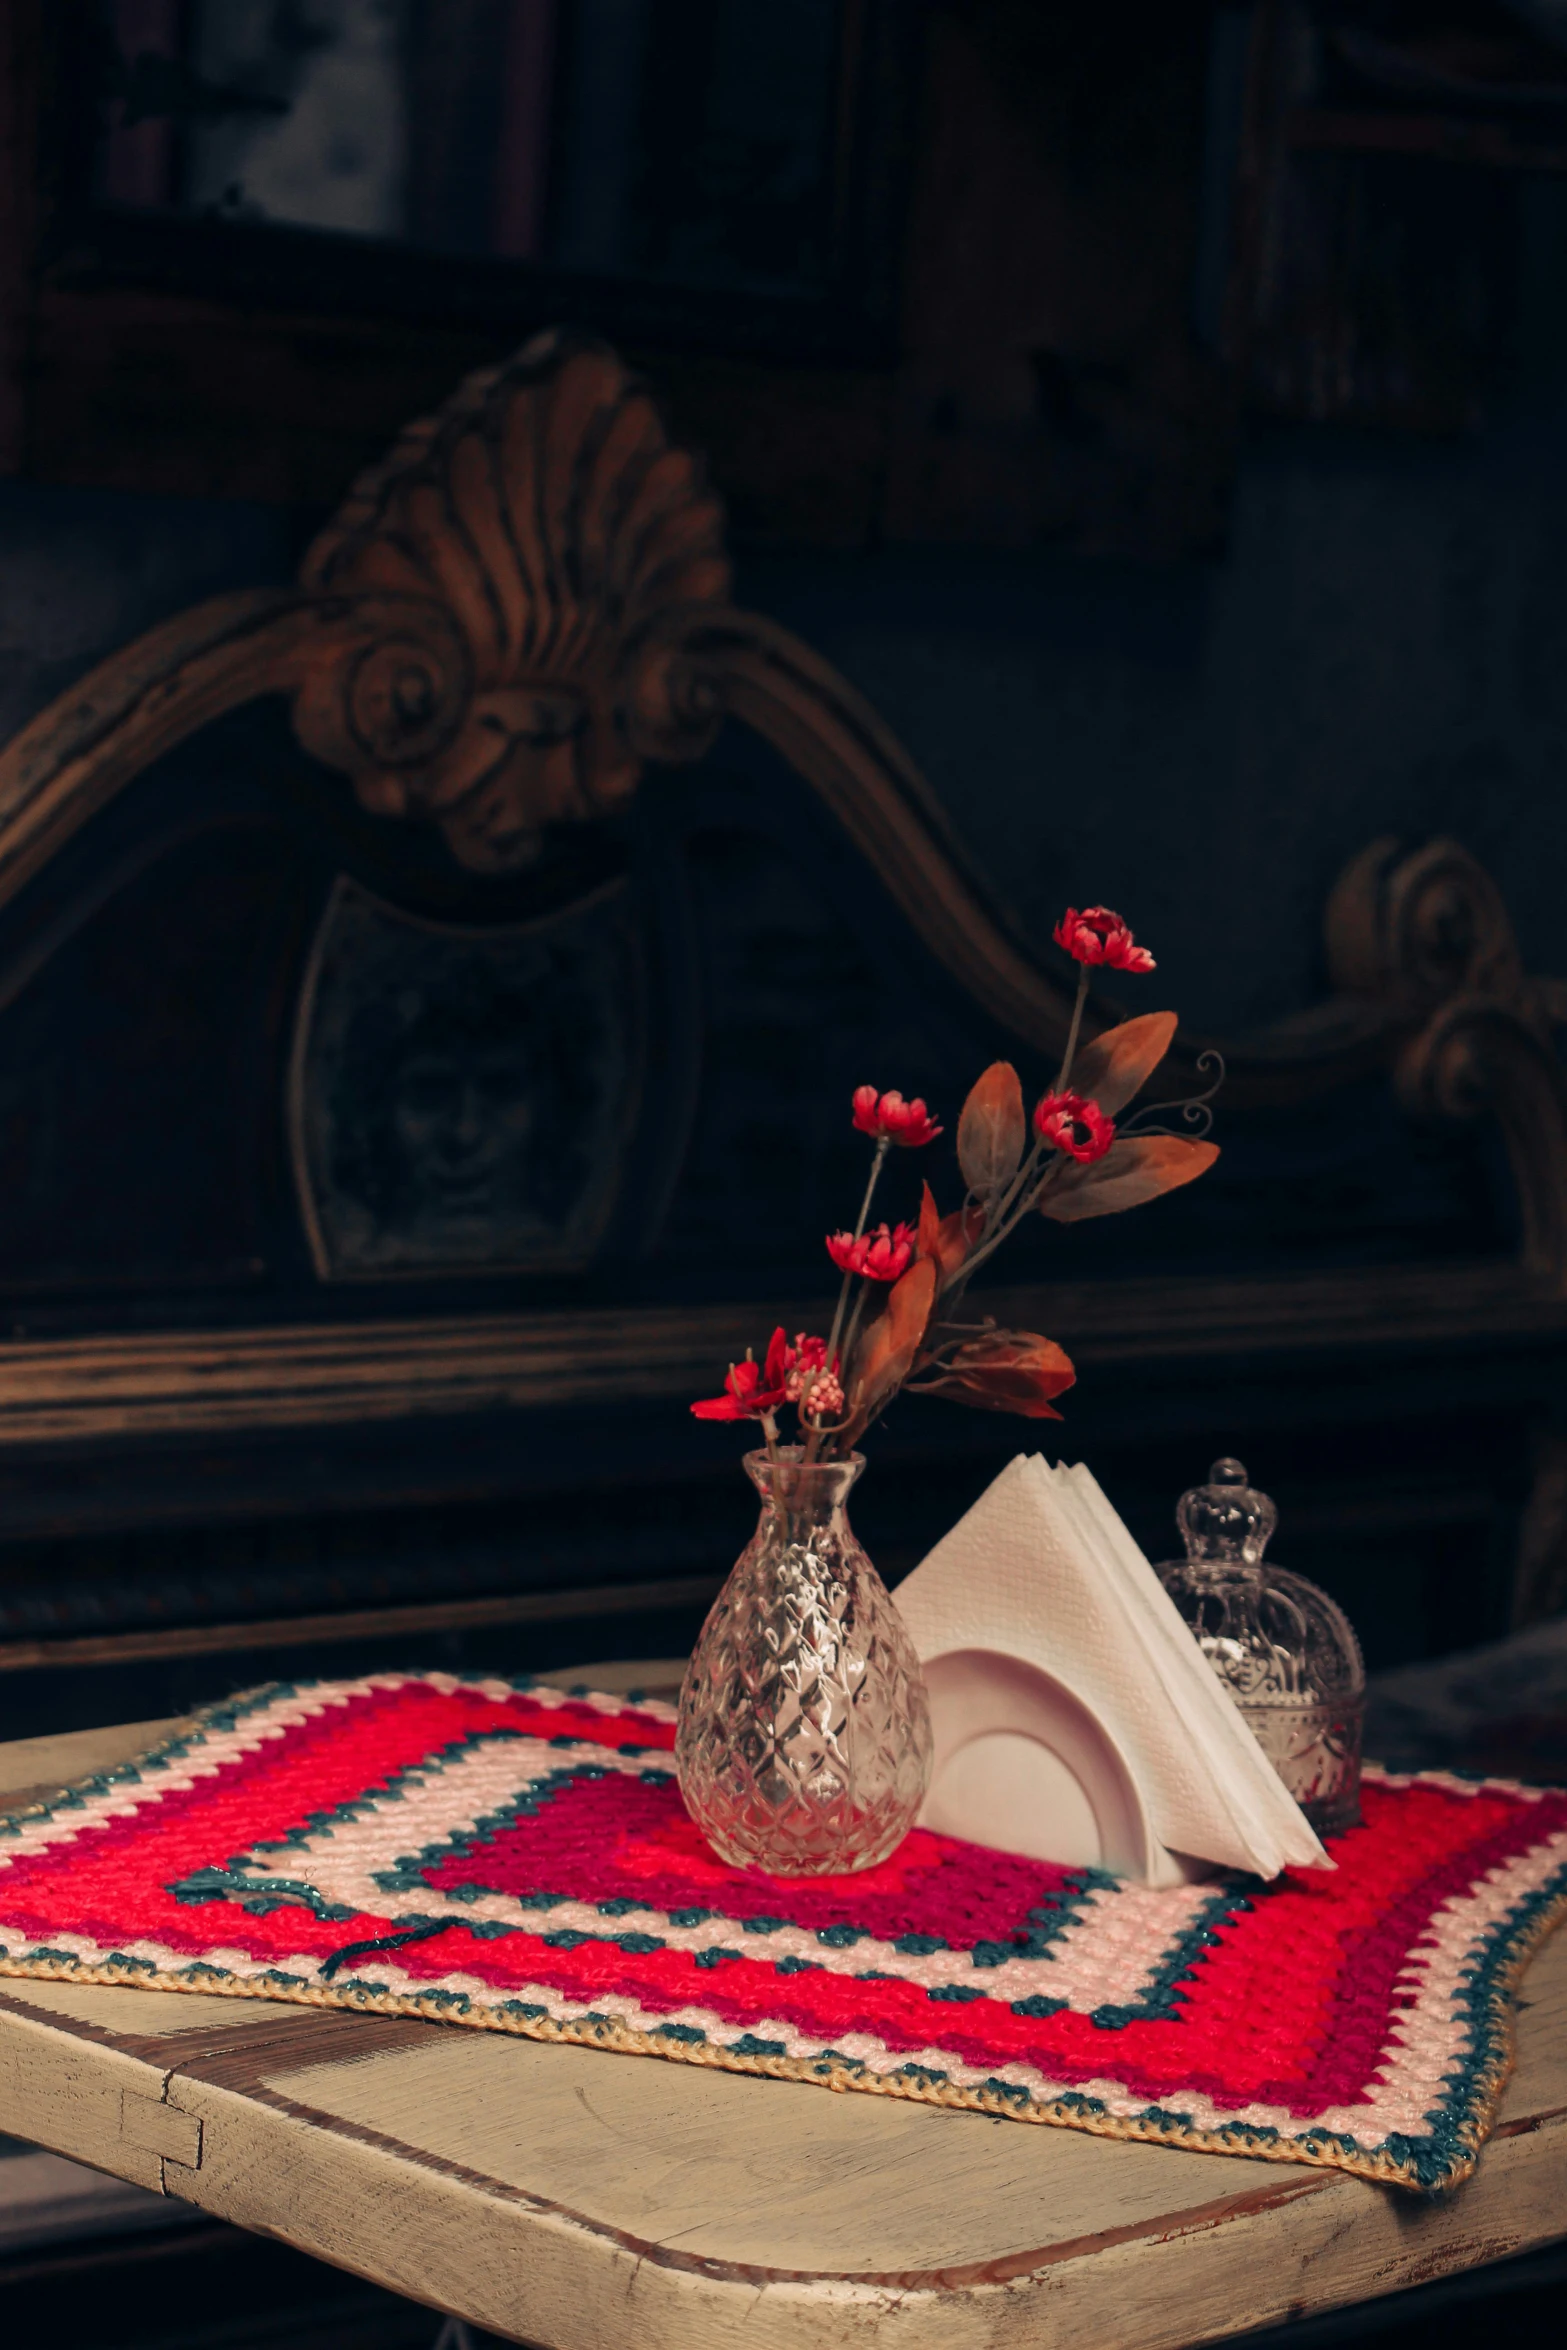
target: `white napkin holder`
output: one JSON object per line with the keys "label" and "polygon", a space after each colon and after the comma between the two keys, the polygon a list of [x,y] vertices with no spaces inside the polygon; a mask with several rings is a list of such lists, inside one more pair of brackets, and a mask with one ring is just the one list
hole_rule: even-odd
{"label": "white napkin holder", "polygon": [[1057,1676],[1014,1652],[957,1648],[925,1663],[935,1745],[932,1781],[919,1823],[969,1841],[1070,1865],[1100,1867],[1150,1883],[1182,1882],[1182,1871],[1156,1838],[1134,1773],[1126,1757],[1088,1706]]}
{"label": "white napkin holder", "polygon": [[930,1696],[935,1753],[922,1824],[966,1840],[1072,1866],[1097,1866],[1151,1886],[1175,1885],[1229,1866],[1272,1878],[1286,1865],[1333,1866],[1141,1553],[1086,1467],[1050,1468],[1039,1456],[1019,1456],[899,1588],[895,1597],[922,1662]]}

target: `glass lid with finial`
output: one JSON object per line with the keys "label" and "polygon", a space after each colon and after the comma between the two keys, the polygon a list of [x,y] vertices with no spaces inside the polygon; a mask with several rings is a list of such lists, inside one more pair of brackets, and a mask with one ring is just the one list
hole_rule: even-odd
{"label": "glass lid with finial", "polygon": [[1358,1825],[1361,1738],[1366,1678],[1357,1638],[1341,1608],[1314,1583],[1266,1560],[1263,1554],[1279,1520],[1273,1499],[1250,1484],[1244,1464],[1229,1457],[1213,1463],[1208,1480],[1183,1494],[1176,1513],[1188,1555],[1156,1568],[1167,1592],[1311,1824],[1322,1837]]}

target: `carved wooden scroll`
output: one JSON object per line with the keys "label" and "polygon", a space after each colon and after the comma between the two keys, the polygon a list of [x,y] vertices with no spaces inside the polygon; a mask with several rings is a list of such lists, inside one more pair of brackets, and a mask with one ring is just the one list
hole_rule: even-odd
{"label": "carved wooden scroll", "polygon": [[1559,1295],[1567,1295],[1567,1083],[1553,1030],[1567,1018],[1567,989],[1560,980],[1526,975],[1500,891],[1470,854],[1453,841],[1439,840],[1409,854],[1386,837],[1374,842],[1345,869],[1330,900],[1326,924],[1330,974],[1344,998],[1376,1006],[1383,1020],[1399,1096],[1414,1115],[1445,1120],[1494,1119],[1507,1151],[1518,1197],[1522,1261]]}

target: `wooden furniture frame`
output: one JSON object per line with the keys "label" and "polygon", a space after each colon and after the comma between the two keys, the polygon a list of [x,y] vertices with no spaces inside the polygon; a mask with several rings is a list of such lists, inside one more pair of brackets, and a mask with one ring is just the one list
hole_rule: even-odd
{"label": "wooden furniture frame", "polygon": [[[751,729],[805,779],[935,958],[1004,1032],[1040,1055],[1059,1049],[1070,1013],[1063,983],[1007,921],[907,752],[854,687],[783,627],[731,603],[722,511],[694,458],[670,443],[648,390],[604,344],[555,330],[468,381],[436,417],[411,427],[309,548],[296,588],[214,597],[112,656],[31,723],[0,756],[0,905],[155,761],[225,712],[268,695],[288,701],[299,740],[380,819],[438,825],[457,863],[483,875],[524,869],[546,834],[594,824],[634,795],[645,763],[698,760],[727,721]],[[1339,1348],[1556,1347],[1567,1333],[1567,1087],[1552,1033],[1567,1013],[1567,985],[1525,973],[1497,889],[1463,848],[1441,841],[1411,852],[1378,840],[1348,866],[1328,906],[1326,946],[1336,993],[1309,1017],[1223,1046],[1229,1104],[1305,1103],[1354,1078],[1385,1072],[1416,1114],[1493,1123],[1505,1143],[1518,1203],[1518,1258],[1226,1280],[1065,1286],[1008,1297],[1008,1313],[1058,1334],[1085,1363],[1315,1360]],[[452,1313],[0,1341],[0,1458],[68,1464],[79,1445],[167,1436],[250,1436],[530,1409],[542,1403],[628,1403],[687,1394],[773,1314],[762,1302],[561,1313]],[[1518,1566],[1519,1615],[1548,1612],[1567,1572],[1567,1483],[1548,1444]],[[301,1620],[319,1636],[545,1618],[562,1610],[551,1594]],[[12,1644],[0,1666],[106,1656],[108,1637]],[[222,1647],[241,1627],[138,1633],[127,1655]],[[1215,1039],[1182,1033],[1169,1065],[1180,1086]],[[614,1582],[577,1597],[585,1613],[629,1603]],[[565,703],[575,717],[563,735],[539,728],[538,711]],[[28,1500],[18,1491],[11,1523],[26,1531]]]}
{"label": "wooden furniture frame", "polygon": [[[247,2000],[0,1979],[0,2127],[543,2350],[712,2350],[740,2339],[773,2350],[868,2342],[955,2350],[1180,2349],[1392,2293],[1557,2240],[1567,2213],[1567,1937],[1557,1936],[1535,1961],[1522,1987],[1518,2067],[1475,2175],[1451,2197],[1423,2199],[1341,2174],[1201,2155],[465,2029]],[[171,1724],[143,1724],[0,1749],[0,1808],[133,1754]],[[648,1680],[660,1667],[581,1667],[600,1686]]]}
{"label": "wooden furniture frame", "polygon": [[[669,446],[649,391],[600,342],[552,330],[466,383],[436,418],[412,425],[308,550],[297,589],[216,596],[115,654],[38,716],[0,755],[0,905],[8,901],[96,812],[163,754],[230,709],[268,694],[288,697],[303,747],[347,775],[367,812],[438,823],[458,861],[481,873],[526,866],[546,825],[592,822],[634,793],[645,760],[686,763],[706,754],[726,717],[751,727],[812,785],[926,945],[976,1002],[1022,1042],[1046,1054],[1060,1050],[1071,1008],[1063,982],[1012,929],[907,751],[848,681],[780,625],[731,605],[721,510],[691,456]],[[1175,1056],[1183,1077],[1216,1041],[1225,1053],[1229,1102],[1299,1101],[1387,1065],[1411,1107],[1500,1120],[1519,1193],[1523,1264],[1554,1294],[1567,1295],[1567,1086],[1550,1040],[1567,1016],[1567,982],[1526,975],[1498,891],[1466,851],[1442,841],[1405,856],[1393,840],[1376,840],[1343,873],[1326,913],[1326,947],[1336,994],[1312,1016],[1241,1041],[1182,1035]],[[571,772],[529,744],[529,701],[541,689],[564,689],[583,704],[584,746]]]}

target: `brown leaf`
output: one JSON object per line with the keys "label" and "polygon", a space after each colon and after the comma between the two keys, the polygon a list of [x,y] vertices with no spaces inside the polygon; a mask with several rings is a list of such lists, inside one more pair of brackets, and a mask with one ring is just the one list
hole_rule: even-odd
{"label": "brown leaf", "polygon": [[1032,1418],[1060,1418],[1051,1400],[1075,1383],[1075,1371],[1070,1359],[1056,1343],[1032,1333],[997,1331],[986,1333],[961,1346],[942,1363],[938,1376],[921,1380],[916,1392],[934,1394],[977,1408],[1008,1411]]}
{"label": "brown leaf", "polygon": [[923,1187],[916,1245],[918,1257],[934,1259],[943,1281],[949,1280],[960,1267],[983,1233],[985,1217],[976,1207],[961,1208],[942,1219],[927,1182]]}
{"label": "brown leaf", "polygon": [[928,1182],[924,1182],[922,1188],[916,1239],[917,1254],[921,1257],[938,1258],[941,1217]]}
{"label": "brown leaf", "polygon": [[942,1220],[938,1234],[938,1257],[945,1278],[949,1278],[965,1261],[984,1235],[986,1220],[984,1211],[975,1204],[953,1212]]}
{"label": "brown leaf", "polygon": [[1177,1014],[1160,1011],[1130,1020],[1103,1034],[1076,1057],[1069,1082],[1073,1090],[1097,1103],[1102,1112],[1111,1119],[1132,1099],[1166,1055],[1177,1028]]}
{"label": "brown leaf", "polygon": [[1117,1139],[1103,1158],[1089,1166],[1071,1166],[1047,1185],[1039,1201],[1040,1212],[1056,1221],[1069,1222],[1124,1211],[1197,1179],[1220,1155],[1217,1144],[1171,1136],[1133,1137]]}
{"label": "brown leaf", "polygon": [[858,1359],[851,1378],[848,1402],[852,1437],[878,1407],[907,1377],[923,1338],[935,1300],[938,1268],[933,1260],[921,1257],[892,1286],[884,1312],[867,1328],[858,1350]]}
{"label": "brown leaf", "polygon": [[969,1189],[982,1197],[995,1193],[1011,1181],[1021,1163],[1027,1130],[1020,1080],[1013,1065],[998,1061],[985,1071],[970,1092],[960,1116],[957,1139],[959,1166]]}

